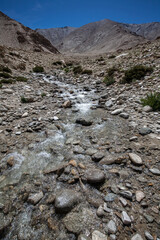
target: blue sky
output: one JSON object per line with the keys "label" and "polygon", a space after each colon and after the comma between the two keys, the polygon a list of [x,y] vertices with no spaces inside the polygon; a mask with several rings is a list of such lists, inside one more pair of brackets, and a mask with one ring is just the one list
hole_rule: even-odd
{"label": "blue sky", "polygon": [[33,29],[38,28],[46,28],[57,27],[70,26],[79,27],[90,22],[98,21],[107,18],[115,21],[127,23],[137,23],[156,22],[160,22],[160,0],[0,0],[0,10],[12,18]]}

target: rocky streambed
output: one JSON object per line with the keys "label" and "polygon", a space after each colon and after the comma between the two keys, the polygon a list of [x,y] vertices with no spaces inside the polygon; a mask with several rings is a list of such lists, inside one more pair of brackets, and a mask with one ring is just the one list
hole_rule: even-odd
{"label": "rocky streambed", "polygon": [[[19,85],[16,90],[18,95],[20,88],[28,92],[37,91],[37,100],[40,95],[39,91],[45,88],[47,93],[43,104],[37,102],[29,103],[24,107],[22,117],[27,120],[21,125],[17,109],[11,123],[16,123],[11,131],[2,123],[2,132],[7,138],[12,137],[12,143],[9,151],[4,151],[4,144],[2,150],[0,184],[0,239],[7,240],[31,240],[43,239],[69,240],[76,239],[81,240],[130,239],[134,240],[149,239],[160,239],[160,188],[159,179],[160,139],[158,133],[150,128],[144,127],[139,129],[134,121],[135,116],[129,104],[119,107],[115,102],[115,98],[109,98],[109,93],[104,88],[99,81],[95,80],[91,83],[90,79],[76,80],[72,78],[66,78],[60,72],[58,76],[39,74],[32,75],[32,81],[27,85]],[[6,122],[10,115],[6,110],[7,117],[2,114]],[[152,118],[157,120],[158,116],[154,114]],[[128,114],[125,108],[131,110]],[[151,120],[148,125],[153,125]],[[129,120],[133,114],[133,119]]]}

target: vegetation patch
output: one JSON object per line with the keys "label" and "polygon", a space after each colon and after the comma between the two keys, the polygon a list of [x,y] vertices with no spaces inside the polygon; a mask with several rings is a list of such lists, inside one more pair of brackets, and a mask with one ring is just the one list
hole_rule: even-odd
{"label": "vegetation patch", "polygon": [[79,65],[73,68],[73,72],[76,76],[76,74],[81,74],[83,71],[82,67]]}
{"label": "vegetation patch", "polygon": [[41,92],[41,97],[45,97],[46,95],[46,93],[44,91],[42,94]]}
{"label": "vegetation patch", "polygon": [[6,78],[10,78],[11,76],[11,75],[5,72],[0,72],[0,77]]}
{"label": "vegetation patch", "polygon": [[7,84],[11,84],[15,82],[13,79],[4,79],[6,78],[0,80],[1,85],[2,83]]}
{"label": "vegetation patch", "polygon": [[160,111],[160,92],[154,92],[156,93],[151,93],[146,96],[146,98],[142,99],[141,98],[141,102],[143,106],[147,106],[147,105],[151,107],[152,107],[153,111]]}
{"label": "vegetation patch", "polygon": [[137,65],[125,71],[125,75],[122,80],[121,83],[130,83],[137,80],[140,80],[145,77],[146,74],[151,73],[153,72],[153,68],[152,67],[148,67],[141,65]]}
{"label": "vegetation patch", "polygon": [[21,103],[32,103],[33,102],[33,98],[29,98],[27,97],[21,96]]}
{"label": "vegetation patch", "polygon": [[63,62],[59,60],[60,61],[57,61],[53,62],[53,65],[58,66],[62,66],[63,64]]}
{"label": "vegetation patch", "polygon": [[11,69],[10,69],[7,67],[5,67],[1,65],[0,67],[0,71],[8,73],[12,73]]}
{"label": "vegetation patch", "polygon": [[27,78],[22,76],[19,76],[15,78],[16,81],[21,82],[27,82],[29,80]]}
{"label": "vegetation patch", "polygon": [[104,82],[106,85],[107,86],[111,85],[115,83],[115,80],[113,76],[107,76],[109,75],[105,76],[104,81]]}
{"label": "vegetation patch", "polygon": [[84,69],[82,72],[82,74],[92,75],[92,70],[88,69]]}
{"label": "vegetation patch", "polygon": [[2,88],[2,83],[0,83],[0,88]]}
{"label": "vegetation patch", "polygon": [[37,73],[41,73],[44,72],[44,68],[41,66],[36,66],[33,68],[33,72]]}

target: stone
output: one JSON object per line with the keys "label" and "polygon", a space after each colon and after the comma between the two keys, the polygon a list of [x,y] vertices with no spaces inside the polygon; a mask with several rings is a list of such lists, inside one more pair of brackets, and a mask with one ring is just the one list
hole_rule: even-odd
{"label": "stone", "polygon": [[7,164],[11,167],[14,165],[15,161],[14,162],[14,157],[12,156],[7,159]]}
{"label": "stone", "polygon": [[98,162],[104,157],[104,153],[99,151],[93,155],[92,156],[92,160],[96,162]]}
{"label": "stone", "polygon": [[98,230],[94,230],[96,231],[93,231],[92,236],[92,240],[107,240],[107,236],[99,231]]}
{"label": "stone", "polygon": [[150,168],[149,170],[152,174],[160,176],[160,170],[156,168]]}
{"label": "stone", "polygon": [[65,189],[56,194],[55,203],[55,207],[56,211],[60,213],[64,213],[68,212],[79,202],[80,198],[80,193],[77,192],[73,190],[67,189]]}
{"label": "stone", "polygon": [[26,112],[21,116],[23,117],[27,117],[28,116],[28,112]]}
{"label": "stone", "polygon": [[122,217],[121,215],[122,222],[126,225],[130,225],[131,224],[131,220],[127,213],[124,211],[122,211]]}
{"label": "stone", "polygon": [[137,154],[131,153],[129,153],[129,157],[133,164],[134,163],[136,165],[142,165],[143,163],[141,157],[140,158]]}
{"label": "stone", "polygon": [[125,119],[128,119],[129,118],[129,114],[127,113],[122,112],[122,114],[121,112],[119,116]]}
{"label": "stone", "polygon": [[143,107],[143,112],[151,112],[153,110],[152,107],[151,107],[147,105]]}
{"label": "stone", "polygon": [[97,150],[92,148],[88,148],[85,153],[90,156],[94,155],[97,151]]}
{"label": "stone", "polygon": [[117,195],[113,193],[108,193],[104,198],[105,201],[108,202],[113,202],[117,197]]}
{"label": "stone", "polygon": [[151,234],[147,231],[145,231],[145,236],[147,240],[154,240],[154,239]]}
{"label": "stone", "polygon": [[144,216],[149,223],[151,223],[155,220],[154,219],[152,216],[145,213],[144,212]]}
{"label": "stone", "polygon": [[42,191],[41,192],[34,194],[30,194],[28,198],[28,202],[29,202],[35,205],[36,204],[42,199],[44,195]]}
{"label": "stone", "polygon": [[70,160],[69,163],[69,165],[71,165],[75,167],[77,167],[77,162],[74,160]]}
{"label": "stone", "polygon": [[146,127],[143,127],[139,129],[139,132],[142,136],[147,135],[153,132],[152,131],[150,128]]}
{"label": "stone", "polygon": [[140,234],[136,233],[138,234],[136,234],[130,239],[133,240],[143,240],[143,239]]}
{"label": "stone", "polygon": [[6,216],[2,213],[0,213],[0,235],[8,228],[11,223],[12,219],[12,217],[8,216]]}
{"label": "stone", "polygon": [[125,199],[121,197],[119,199],[123,206],[126,207],[128,203],[127,203],[126,199]]}
{"label": "stone", "polygon": [[91,126],[92,125],[92,121],[81,118],[77,119],[76,118],[76,123],[81,125],[84,126]]}
{"label": "stone", "polygon": [[116,225],[114,221],[112,220],[110,220],[107,225],[107,230],[109,234],[116,233],[117,231]]}
{"label": "stone", "polygon": [[143,192],[141,191],[136,191],[136,200],[139,202],[143,201],[141,200],[144,199],[145,196]]}
{"label": "stone", "polygon": [[98,217],[102,217],[106,214],[105,213],[103,209],[103,206],[100,205],[98,208],[96,213]]}
{"label": "stone", "polygon": [[105,105],[108,109],[109,108],[113,106],[113,104],[112,100],[107,100],[109,101],[106,101]]}
{"label": "stone", "polygon": [[62,106],[65,108],[71,108],[72,105],[70,100],[68,100],[64,102]]}
{"label": "stone", "polygon": [[112,234],[110,236],[110,240],[116,240],[116,235]]}
{"label": "stone", "polygon": [[112,115],[117,115],[123,112],[123,111],[122,107],[121,109],[117,109],[111,112]]}
{"label": "stone", "polygon": [[134,141],[138,140],[138,137],[136,136],[134,136],[130,138],[129,141]]}
{"label": "stone", "polygon": [[115,158],[110,156],[107,156],[103,158],[99,163],[103,165],[110,165],[115,163],[116,161],[116,159]]}
{"label": "stone", "polygon": [[133,196],[131,192],[129,191],[124,191],[120,192],[121,193],[119,194],[125,198],[130,199],[128,200],[132,200],[132,196]]}
{"label": "stone", "polygon": [[84,149],[83,148],[79,146],[75,146],[73,150],[73,153],[76,154],[83,154],[84,153]]}
{"label": "stone", "polygon": [[13,94],[15,92],[11,89],[4,89],[3,92],[9,94]]}
{"label": "stone", "polygon": [[94,184],[95,182],[95,184],[104,182],[105,178],[104,172],[98,169],[91,169],[87,170],[85,174],[86,178],[89,183]]}
{"label": "stone", "polygon": [[90,238],[89,238],[83,234],[81,234],[78,236],[78,240],[90,240]]}

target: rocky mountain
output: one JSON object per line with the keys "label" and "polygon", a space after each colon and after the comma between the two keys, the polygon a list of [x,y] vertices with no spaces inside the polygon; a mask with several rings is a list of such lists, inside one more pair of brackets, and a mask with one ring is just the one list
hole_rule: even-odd
{"label": "rocky mountain", "polygon": [[0,45],[8,47],[16,48],[26,50],[30,50],[39,52],[40,51],[51,52],[56,54],[58,51],[49,41],[49,40],[35,31],[31,29],[12,19],[6,15],[4,13],[0,12]]}
{"label": "rocky mountain", "polygon": [[63,41],[66,36],[70,34],[70,33],[76,29],[75,27],[71,27],[65,26],[67,27],[57,28],[41,29],[36,29],[36,31],[42,35],[50,41],[54,46],[58,46]]}
{"label": "rocky mountain", "polygon": [[136,33],[136,34],[145,38],[149,40],[154,40],[158,38],[159,36],[160,38],[160,22],[153,22],[153,23],[137,24],[123,24],[122,22],[122,26],[132,32]]}

